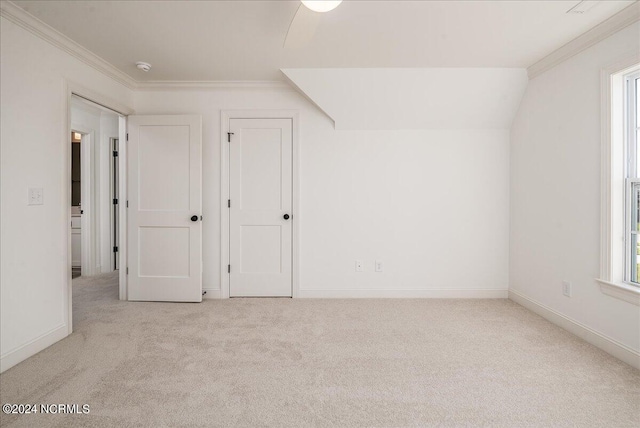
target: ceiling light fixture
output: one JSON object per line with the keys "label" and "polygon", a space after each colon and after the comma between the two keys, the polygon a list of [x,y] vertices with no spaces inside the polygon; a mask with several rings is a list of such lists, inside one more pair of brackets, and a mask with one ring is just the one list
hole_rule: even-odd
{"label": "ceiling light fixture", "polygon": [[332,10],[339,6],[342,0],[301,0],[302,4],[312,11],[317,12],[327,12]]}
{"label": "ceiling light fixture", "polygon": [[148,63],[144,62],[136,62],[136,67],[144,72],[146,72],[150,71],[151,67],[152,66]]}

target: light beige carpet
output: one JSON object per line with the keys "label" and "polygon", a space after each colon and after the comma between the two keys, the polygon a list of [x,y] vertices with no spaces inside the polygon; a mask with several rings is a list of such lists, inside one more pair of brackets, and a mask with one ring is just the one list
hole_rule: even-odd
{"label": "light beige carpet", "polygon": [[222,426],[226,427],[291,426],[356,426],[629,427],[640,427],[640,373],[509,300],[341,300],[237,299],[190,304],[118,302],[115,276],[109,275],[90,280],[82,278],[74,281],[74,334],[0,375],[1,403],[74,403],[91,405],[89,415],[2,415],[1,425],[20,427],[70,426]]}

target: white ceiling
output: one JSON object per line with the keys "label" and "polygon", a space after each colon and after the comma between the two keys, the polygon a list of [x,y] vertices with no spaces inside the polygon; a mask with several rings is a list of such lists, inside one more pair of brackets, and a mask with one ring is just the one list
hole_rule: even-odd
{"label": "white ceiling", "polygon": [[[599,1],[585,14],[565,14],[579,0],[527,1],[377,1],[346,0],[337,9],[324,15],[314,38],[304,48],[284,49],[283,44],[290,22],[299,6],[299,1],[15,1],[18,5],[137,80],[205,81],[282,80],[281,68],[379,68],[392,67],[415,68],[438,67],[528,67],[548,54],[626,7],[634,1]],[[142,73],[135,68],[135,61],[146,61],[154,66],[150,73]]]}

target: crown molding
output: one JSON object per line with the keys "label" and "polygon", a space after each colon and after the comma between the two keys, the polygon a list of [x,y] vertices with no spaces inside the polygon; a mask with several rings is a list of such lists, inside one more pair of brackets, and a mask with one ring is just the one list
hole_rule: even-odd
{"label": "crown molding", "polygon": [[294,90],[286,82],[282,81],[138,81],[95,54],[10,1],[2,0],[0,4],[0,15],[10,21],[60,49],[128,88],[132,90],[214,90],[247,89],[287,90]]}
{"label": "crown molding", "polygon": [[257,89],[272,90],[295,90],[284,81],[137,81],[136,89],[141,91],[164,90],[237,90],[248,89],[253,90]]}
{"label": "crown molding", "polygon": [[[0,15],[10,21],[60,49],[128,88],[134,90],[203,90],[256,89],[285,90],[296,90],[284,81],[138,81],[100,57],[8,0],[1,0],[0,5]],[[529,79],[532,79],[628,26],[640,20],[640,2],[636,2],[605,21],[561,47],[527,68]]]}
{"label": "crown molding", "polygon": [[106,61],[53,28],[10,1],[2,1],[0,4],[0,15],[42,39],[48,42],[114,80],[130,89],[136,89],[137,83],[135,80]]}
{"label": "crown molding", "polygon": [[529,79],[534,78],[603,40],[617,32],[640,20],[640,2],[635,2],[611,17],[551,53],[527,68]]}

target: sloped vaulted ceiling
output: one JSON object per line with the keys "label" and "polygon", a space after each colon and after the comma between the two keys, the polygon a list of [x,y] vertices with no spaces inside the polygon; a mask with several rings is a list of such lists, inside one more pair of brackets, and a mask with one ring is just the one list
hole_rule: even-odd
{"label": "sloped vaulted ceiling", "polygon": [[283,74],[306,96],[334,120],[336,129],[509,129],[527,85],[528,80],[526,70],[515,68],[432,68],[410,69],[384,68],[362,69],[282,69]]}

